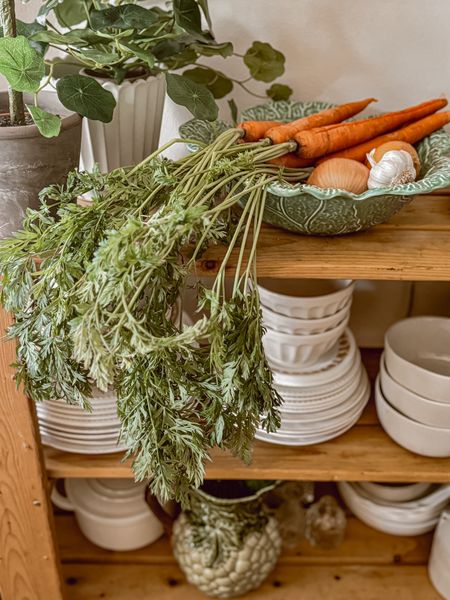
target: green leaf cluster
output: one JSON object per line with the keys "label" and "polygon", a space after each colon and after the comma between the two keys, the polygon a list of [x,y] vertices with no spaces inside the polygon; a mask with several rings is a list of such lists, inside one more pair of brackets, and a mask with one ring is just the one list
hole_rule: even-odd
{"label": "green leaf cluster", "polygon": [[[44,0],[39,11],[39,22],[29,23],[17,22],[18,41],[7,40],[0,44],[0,73],[6,77],[10,86],[17,91],[35,92],[39,89],[43,75],[44,55],[48,47],[53,47],[65,53],[68,58],[86,71],[80,77],[93,76],[109,78],[120,84],[126,77],[147,77],[166,72],[168,95],[178,104],[185,106],[196,118],[215,120],[218,111],[216,100],[230,95],[235,86],[241,86],[252,93],[244,81],[235,80],[222,71],[200,62],[213,56],[227,58],[235,55],[232,43],[215,41],[207,0],[172,0],[164,10],[158,6],[144,7],[135,0],[114,2],[93,0]],[[84,80],[71,78],[58,85],[57,92],[63,105],[91,119],[110,122],[116,103],[111,93],[102,91],[102,86],[93,78],[90,83]],[[271,82],[284,73],[284,56],[267,43],[254,42],[244,55],[243,60],[252,78],[258,81]],[[286,86],[271,87],[266,94],[273,99],[287,99],[292,91]],[[57,58],[46,64],[57,74]],[[172,73],[190,66],[184,73]]]}
{"label": "green leaf cluster", "polygon": [[[185,502],[190,488],[202,484],[205,462],[213,446],[228,449],[248,463],[256,427],[262,422],[269,431],[277,428],[279,397],[272,387],[272,376],[263,352],[261,313],[256,283],[256,246],[262,222],[268,184],[280,178],[279,168],[267,162],[291,149],[291,145],[237,144],[242,131],[231,129],[221,134],[214,142],[175,162],[160,157],[160,150],[135,168],[119,169],[106,175],[73,172],[64,187],[53,186],[41,192],[42,208],[28,211],[22,231],[0,243],[1,301],[15,315],[15,323],[8,334],[17,338],[17,376],[35,402],[57,397],[88,408],[91,385],[116,391],[123,435],[138,479],[152,478],[152,490],[163,499],[174,497]],[[196,260],[208,246],[226,242],[228,248],[210,290],[195,282],[201,317],[194,325],[184,326],[180,323],[179,297],[195,273]],[[232,251],[237,253],[237,269],[230,294],[225,291],[225,273]],[[89,191],[94,198],[91,207],[78,206],[75,199]],[[245,208],[237,210],[238,203],[245,198]]]}

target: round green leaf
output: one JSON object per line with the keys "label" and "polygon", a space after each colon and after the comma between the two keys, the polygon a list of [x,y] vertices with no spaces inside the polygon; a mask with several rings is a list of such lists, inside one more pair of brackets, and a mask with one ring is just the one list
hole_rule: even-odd
{"label": "round green leaf", "polygon": [[233,82],[226,76],[222,73],[213,69],[196,67],[185,71],[184,70],[183,75],[188,78],[197,83],[205,85],[211,92],[215,99],[222,98],[232,91],[233,87]]}
{"label": "round green leaf", "polygon": [[147,9],[143,7],[132,4],[124,4],[119,6],[108,8],[101,10],[93,10],[90,14],[90,24],[93,29],[100,30],[107,28],[124,29],[132,29],[143,30],[152,25],[158,18],[157,14],[152,10]]}
{"label": "round green leaf", "polygon": [[270,82],[284,73],[284,68],[285,58],[283,54],[273,48],[270,44],[257,41],[256,40],[244,55],[244,61],[254,79],[259,81]]}
{"label": "round green leaf", "polygon": [[24,36],[19,36],[15,38],[0,38],[0,73],[5,76],[10,86],[15,90],[21,92],[36,92],[45,73],[45,64],[42,56],[37,53]]}
{"label": "round green leaf", "polygon": [[168,73],[166,75],[167,89],[167,93],[174,102],[185,107],[197,118],[211,121],[216,119],[218,114],[218,108],[214,100],[212,93],[203,85],[199,84],[184,76]]}
{"label": "round green leaf", "polygon": [[77,57],[80,59],[86,59],[93,62],[97,65],[108,65],[112,64],[116,62],[120,59],[119,55],[112,52],[109,53],[89,48],[87,48],[78,51]]}
{"label": "round green leaf", "polygon": [[54,9],[54,13],[59,23],[63,27],[72,27],[86,20],[86,15],[85,6],[83,0],[62,0]]}
{"label": "round green leaf", "polygon": [[195,0],[173,0],[173,7],[176,23],[182,28],[189,33],[198,34],[202,34],[201,23],[201,15],[199,7]]}
{"label": "round green leaf", "polygon": [[49,138],[58,136],[61,128],[61,118],[57,115],[52,114],[32,105],[27,105],[27,109],[31,115],[34,122],[43,136]]}
{"label": "round green leaf", "polygon": [[[45,27],[36,21],[29,23],[17,20],[17,35],[22,35],[29,39],[31,47],[35,49],[39,54],[44,55],[47,49],[48,45],[42,42],[35,42],[30,39],[33,35],[41,31],[45,31]],[[1,38],[1,32],[0,35]]]}
{"label": "round green leaf", "polygon": [[65,107],[90,119],[105,122],[111,122],[116,102],[113,95],[102,87],[98,82],[89,77],[78,75],[67,75],[58,80],[57,85],[57,93],[60,100]]}
{"label": "round green leaf", "polygon": [[282,84],[272,84],[271,87],[266,90],[266,95],[275,101],[279,101],[283,100],[285,101],[289,99],[293,92],[292,88],[290,86]]}

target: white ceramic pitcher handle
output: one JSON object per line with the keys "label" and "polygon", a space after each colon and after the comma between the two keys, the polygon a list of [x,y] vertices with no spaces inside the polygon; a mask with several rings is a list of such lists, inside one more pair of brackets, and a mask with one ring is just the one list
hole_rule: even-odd
{"label": "white ceramic pitcher handle", "polygon": [[64,496],[57,490],[56,485],[54,485],[51,494],[51,499],[53,503],[56,506],[61,509],[69,511],[74,511],[74,507],[68,498]]}

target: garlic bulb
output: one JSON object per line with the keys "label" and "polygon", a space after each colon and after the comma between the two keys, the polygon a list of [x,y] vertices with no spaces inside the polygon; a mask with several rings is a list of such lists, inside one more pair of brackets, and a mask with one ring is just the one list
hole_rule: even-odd
{"label": "garlic bulb", "polygon": [[[410,144],[410,143],[399,140],[395,140],[386,142],[375,148],[375,150],[372,157],[377,164],[388,151],[397,150],[403,150],[407,152],[411,155],[416,171],[416,175],[418,176],[421,169],[421,165],[419,157],[417,152],[413,145]],[[371,167],[370,166],[369,162],[367,166]]]}
{"label": "garlic bulb", "polygon": [[403,150],[395,150],[389,151],[384,154],[379,162],[376,162],[373,157],[375,151],[373,150],[367,156],[371,168],[368,180],[368,189],[381,188],[387,188],[402,184],[408,183],[414,181],[416,177],[416,171],[413,160],[410,154]]}

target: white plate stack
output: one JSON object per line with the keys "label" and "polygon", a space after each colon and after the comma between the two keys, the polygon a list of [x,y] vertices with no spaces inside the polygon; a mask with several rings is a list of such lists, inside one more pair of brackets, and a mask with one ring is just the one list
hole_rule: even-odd
{"label": "white plate stack", "polygon": [[438,317],[412,317],[398,322],[387,331],[385,338],[385,352],[381,359],[380,372],[376,387],[376,407],[381,424],[390,437],[403,447],[418,454],[433,457],[450,457],[450,319]]}
{"label": "white plate stack", "polygon": [[43,443],[47,445],[63,451],[86,454],[94,454],[113,453],[125,449],[125,445],[118,445],[118,438],[121,426],[117,413],[117,399],[113,392],[104,393],[94,388],[91,400],[92,410],[91,414],[77,406],[69,405],[61,400],[55,400],[43,402],[36,405],[40,431]]}
{"label": "white plate stack", "polygon": [[450,500],[450,484],[437,487],[435,485],[422,483],[394,486],[361,482],[338,482],[339,493],[349,508],[357,517],[368,525],[376,529],[390,534],[402,536],[414,536],[423,534],[435,528],[443,511]]}
{"label": "white plate stack", "polygon": [[259,287],[264,324],[266,331],[263,341],[267,357],[274,376],[274,386],[284,401],[281,407],[281,425],[276,434],[258,430],[256,437],[261,440],[279,444],[300,446],[320,443],[340,435],[354,425],[359,418],[370,396],[370,388],[366,372],[361,362],[360,354],[351,331],[346,327],[350,313],[353,285],[351,281],[265,280]]}

